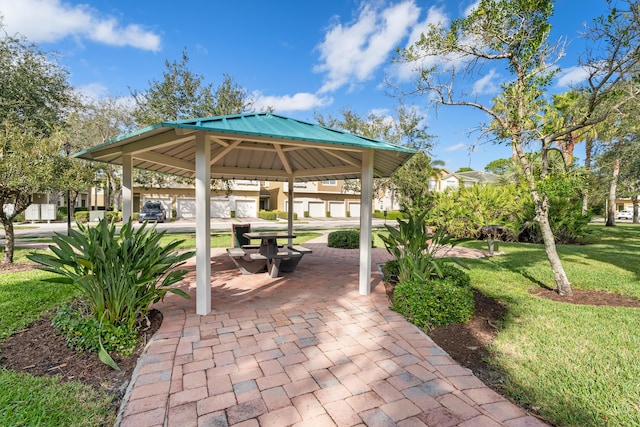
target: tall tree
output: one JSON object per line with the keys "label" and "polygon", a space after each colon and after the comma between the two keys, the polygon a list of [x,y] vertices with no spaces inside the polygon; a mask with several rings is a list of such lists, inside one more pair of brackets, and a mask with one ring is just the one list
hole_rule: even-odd
{"label": "tall tree", "polygon": [[13,222],[16,216],[24,211],[31,203],[33,193],[54,190],[57,181],[52,179],[56,166],[62,156],[62,147],[56,145],[54,139],[50,138],[64,123],[66,113],[74,101],[72,89],[67,79],[67,72],[33,44],[29,44],[21,37],[8,36],[0,22],[0,220],[3,225],[7,242],[1,263],[13,263],[14,239]]}
{"label": "tall tree", "polygon": [[189,58],[185,49],[182,54],[182,58],[180,62],[166,60],[162,80],[150,80],[148,89],[143,91],[133,90],[132,95],[135,101],[136,107],[133,114],[138,126],[146,126],[166,121],[241,113],[251,108],[252,104],[244,88],[235,83],[232,77],[225,75],[221,84],[218,88],[214,88],[213,83],[204,83],[204,76],[196,74],[189,68]]}
{"label": "tall tree", "polygon": [[[395,111],[396,116],[375,113],[371,113],[365,118],[361,117],[349,108],[345,108],[341,112],[342,117],[329,115],[326,118],[319,113],[315,115],[316,121],[323,126],[340,129],[369,138],[380,140],[415,149],[426,155],[431,149],[433,136],[428,133],[423,117],[416,108],[409,108],[401,104]],[[398,186],[394,181],[394,177],[388,178],[378,178],[374,180],[374,198],[382,199],[387,191],[391,192],[391,197],[396,197],[398,192]],[[360,180],[346,180],[344,186],[345,192],[360,193]],[[422,163],[408,161],[403,168],[410,168]],[[410,175],[421,175],[423,171],[406,171]],[[428,185],[428,181],[423,181],[424,186]]]}
{"label": "tall tree", "polygon": [[500,158],[502,159],[497,159],[490,162],[485,166],[484,170],[487,172],[499,175],[505,174],[513,164],[512,159],[508,159]]}
{"label": "tall tree", "polygon": [[[189,58],[185,49],[180,62],[166,60],[162,79],[149,81],[149,88],[143,91],[133,90],[132,95],[135,101],[135,108],[133,114],[138,126],[146,126],[166,121],[178,120],[201,117],[237,114],[253,109],[253,104],[245,89],[234,81],[232,77],[225,74],[220,85],[216,88],[210,83],[205,83],[204,76],[194,73],[189,67]],[[158,173],[138,170],[135,175],[135,181],[140,185],[146,188],[159,188],[164,187],[174,182],[176,178]]]}
{"label": "tall tree", "polygon": [[[132,115],[132,106],[124,100],[111,97],[107,97],[99,100],[86,100],[83,106],[72,114],[69,121],[68,137],[72,152],[76,152],[111,140],[124,133],[132,131],[134,127],[134,121]],[[79,161],[82,163],[74,165],[76,169],[76,177],[81,176],[85,173],[89,173],[85,168],[92,168],[96,177],[104,177],[107,197],[106,205],[111,206],[117,211],[120,205],[121,187],[121,167],[112,164],[98,163],[91,164],[85,161]],[[84,190],[90,186],[82,188],[78,185],[78,190]],[[74,197],[73,191],[70,196]]]}
{"label": "tall tree", "polygon": [[[638,65],[640,32],[637,1],[626,0],[628,6],[625,10],[612,8],[607,16],[596,19],[589,34],[598,45],[597,58],[592,57],[583,65],[589,74],[584,89],[582,115],[557,127],[550,126],[548,113],[553,108],[546,95],[554,75],[558,69],[555,63],[562,53],[561,45],[549,43],[550,21],[553,10],[553,0],[479,0],[468,16],[452,21],[448,28],[432,24],[416,43],[399,52],[401,61],[413,63],[421,67],[416,84],[418,92],[429,93],[435,102],[444,105],[469,107],[486,113],[492,123],[484,128],[499,140],[508,141],[523,171],[535,208],[535,219],[540,229],[559,295],[572,295],[572,289],[558,254],[553,233],[549,221],[550,200],[545,187],[549,179],[554,180],[548,168],[548,154],[554,144],[575,132],[603,120],[612,105],[605,106],[609,94],[619,86]],[[469,77],[498,65],[510,76],[502,85],[502,93],[496,102],[482,102],[478,96],[468,91]],[[536,174],[526,152],[532,148],[540,152],[542,161],[541,174]]]}

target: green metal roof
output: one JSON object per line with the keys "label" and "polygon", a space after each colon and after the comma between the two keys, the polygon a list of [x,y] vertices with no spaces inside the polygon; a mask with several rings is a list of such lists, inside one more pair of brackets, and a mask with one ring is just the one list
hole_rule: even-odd
{"label": "green metal roof", "polygon": [[253,113],[163,122],[119,137],[113,140],[78,153],[74,157],[120,164],[123,154],[132,154],[134,167],[185,176],[194,176],[195,164],[195,134],[203,131],[212,145],[212,177],[278,180],[286,180],[289,174],[300,180],[355,178],[359,176],[363,152],[374,149],[374,175],[387,177],[415,152],[411,149],[302,121],[268,113]]}

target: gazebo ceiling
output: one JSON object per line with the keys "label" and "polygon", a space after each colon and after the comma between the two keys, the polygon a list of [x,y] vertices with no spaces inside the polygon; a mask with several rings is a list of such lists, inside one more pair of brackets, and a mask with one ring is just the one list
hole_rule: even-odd
{"label": "gazebo ceiling", "polygon": [[195,137],[198,132],[203,132],[211,145],[211,178],[217,178],[287,181],[291,175],[295,181],[359,178],[362,171],[363,152],[374,149],[374,177],[388,177],[413,154],[413,150],[387,143],[269,113],[256,113],[165,122],[148,127],[78,153],[74,157],[122,165],[123,155],[131,154],[133,167],[191,178],[195,177]]}

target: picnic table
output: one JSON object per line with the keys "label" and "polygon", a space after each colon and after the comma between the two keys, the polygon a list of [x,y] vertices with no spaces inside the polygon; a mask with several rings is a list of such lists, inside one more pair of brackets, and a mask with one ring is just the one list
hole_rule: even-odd
{"label": "picnic table", "polygon": [[228,248],[227,251],[241,271],[245,274],[254,274],[258,272],[266,270],[272,278],[278,277],[280,272],[289,272],[294,271],[302,256],[306,253],[311,253],[311,250],[300,246],[289,246],[285,247],[278,244],[278,239],[290,239],[295,238],[295,234],[277,231],[269,232],[261,231],[263,232],[247,232],[242,236],[250,240],[260,240],[260,244],[257,251],[248,252],[248,249],[255,248],[256,245],[248,245],[238,248]]}

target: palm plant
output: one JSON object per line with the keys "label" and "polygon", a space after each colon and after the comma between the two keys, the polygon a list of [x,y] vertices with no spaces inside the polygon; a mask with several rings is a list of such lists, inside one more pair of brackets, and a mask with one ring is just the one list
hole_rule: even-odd
{"label": "palm plant", "polygon": [[406,221],[399,218],[397,227],[385,225],[389,234],[379,236],[383,241],[388,252],[394,257],[398,264],[398,276],[400,281],[413,280],[424,282],[434,274],[443,278],[442,265],[447,262],[454,262],[466,268],[464,264],[456,258],[447,256],[447,252],[454,246],[461,242],[470,239],[455,239],[442,228],[432,232],[425,220],[426,213],[418,214],[409,213]]}
{"label": "palm plant", "polygon": [[193,252],[178,253],[176,249],[183,241],[175,240],[164,246],[160,242],[166,232],[156,232],[155,227],[147,227],[146,223],[136,230],[130,218],[129,223],[124,224],[117,235],[115,223],[102,220],[94,227],[78,224],[79,230],[70,230],[68,235],[56,233],[53,239],[55,245],[48,246],[54,254],[29,254],[29,259],[42,265],[41,269],[58,274],[48,282],[71,284],[81,289],[89,303],[94,317],[101,322],[106,322],[116,325],[126,325],[131,328],[151,309],[151,304],[159,301],[169,292],[190,298],[182,289],[170,287],[183,279],[187,271],[176,269],[195,253]]}

